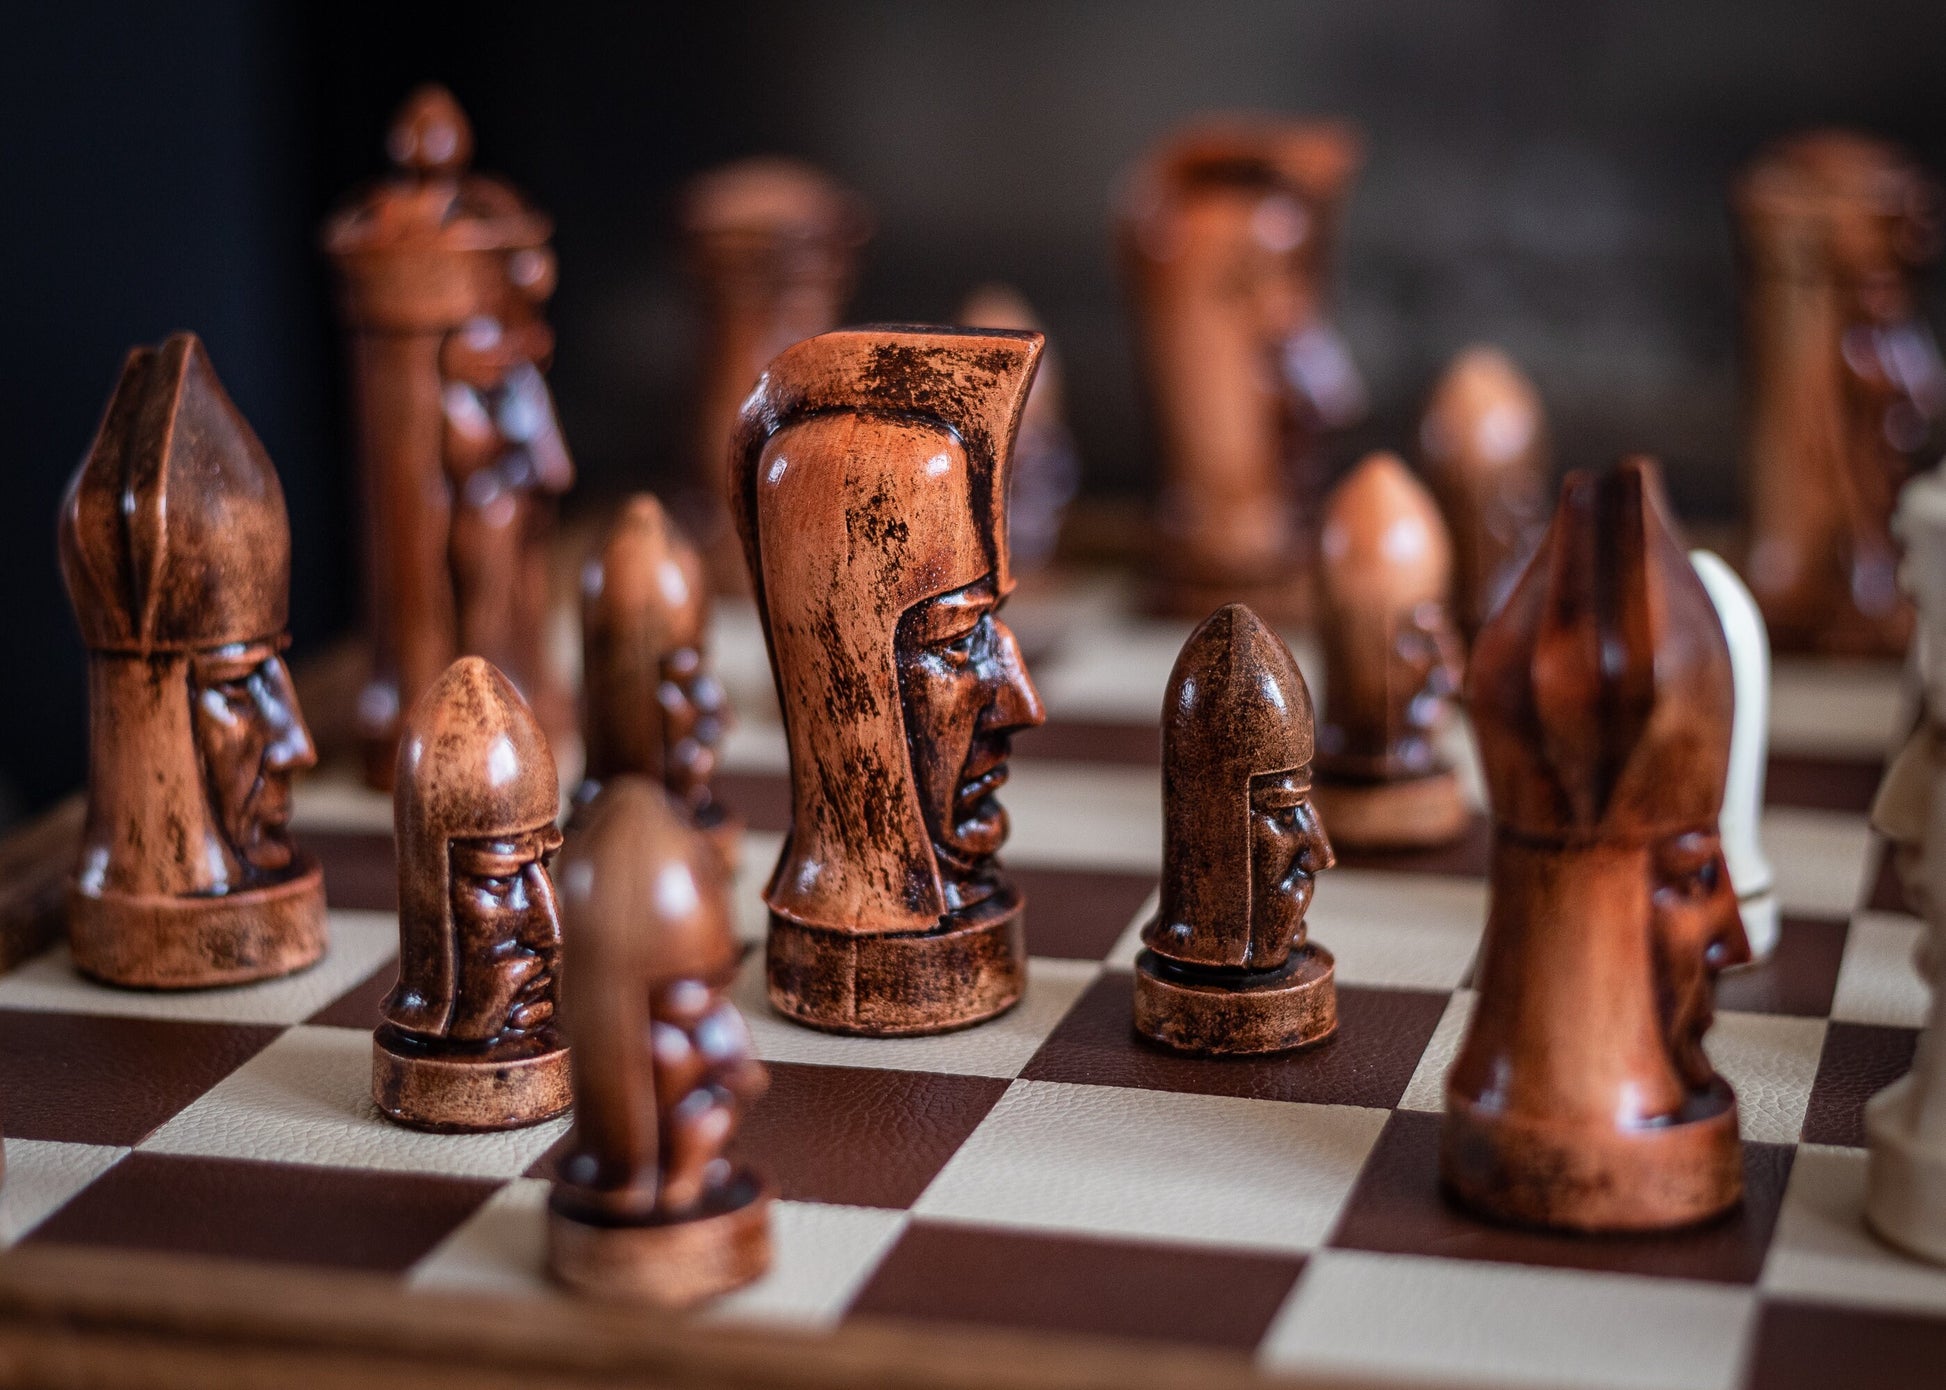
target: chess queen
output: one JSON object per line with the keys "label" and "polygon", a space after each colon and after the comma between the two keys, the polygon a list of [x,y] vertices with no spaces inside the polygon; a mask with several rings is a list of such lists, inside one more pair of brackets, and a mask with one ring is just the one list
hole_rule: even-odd
{"label": "chess queen", "polygon": [[81,853],[67,902],[70,943],[77,968],[108,983],[161,990],[235,984],[287,974],[316,962],[327,946],[325,900],[320,869],[294,845],[289,829],[292,775],[316,764],[316,755],[285,665],[291,538],[279,479],[261,444],[223,389],[199,340],[183,334],[131,353],[88,455],[70,484],[60,515],[59,544],[64,577],[89,658],[90,756],[89,801]]}
{"label": "chess queen", "polygon": [[1604,474],[1571,473],[1537,555],[1474,646],[1467,689],[1495,824],[1489,917],[1477,975],[1478,1009],[1448,1079],[1440,1165],[1446,1187],[1467,1207],[1516,1224],[1594,1231],[1667,1229],[1701,1221],[1734,1206],[1743,1190],[1736,1098],[1704,1053],[1717,973],[1750,957],[1717,829],[1730,755],[1733,694],[1730,654],[1707,593],[1670,528],[1653,463],[1633,459]]}
{"label": "chess queen", "polygon": [[744,408],[732,452],[732,504],[748,562],[785,722],[792,783],[792,825],[765,894],[770,911],[766,969],[771,1000],[784,1015],[819,1028],[868,1035],[931,1033],[978,1022],[1013,1006],[1024,985],[1023,895],[997,861],[1009,824],[998,799],[1014,732],[1043,722],[1044,712],[1001,609],[1013,587],[1005,528],[1011,448],[1044,339],[1028,332],[873,328],[827,333],[790,347],[772,362]]}

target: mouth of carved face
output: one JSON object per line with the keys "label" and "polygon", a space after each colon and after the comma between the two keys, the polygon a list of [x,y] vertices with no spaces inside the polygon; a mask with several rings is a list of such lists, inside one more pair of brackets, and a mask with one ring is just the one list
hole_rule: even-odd
{"label": "mouth of carved face", "polygon": [[1010,735],[1001,734],[976,738],[956,787],[951,806],[955,848],[977,855],[997,853],[1007,835],[1007,814],[995,795],[1009,778]]}

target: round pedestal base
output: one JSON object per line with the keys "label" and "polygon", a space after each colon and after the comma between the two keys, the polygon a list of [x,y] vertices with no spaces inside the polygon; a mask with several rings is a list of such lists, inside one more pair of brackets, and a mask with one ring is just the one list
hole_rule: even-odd
{"label": "round pedestal base", "polygon": [[545,1121],[565,1112],[571,1104],[569,1050],[563,1046],[529,1057],[505,1061],[425,1055],[382,1027],[374,1034],[372,1095],[376,1106],[392,1120],[407,1127],[436,1132],[480,1132],[517,1128]]}
{"label": "round pedestal base", "polygon": [[1446,772],[1402,781],[1371,783],[1333,780],[1321,774],[1315,780],[1311,796],[1332,843],[1353,849],[1380,850],[1427,848],[1453,842],[1465,832],[1469,815],[1456,775]]}
{"label": "round pedestal base", "polygon": [[321,868],[307,862],[294,877],[267,887],[218,896],[194,897],[87,893],[70,884],[67,901],[70,945],[75,966],[83,973],[108,984],[142,989],[175,990],[235,985],[283,976],[310,966],[323,956],[327,943],[326,908]]}
{"label": "round pedestal base", "polygon": [[685,1220],[639,1225],[613,1225],[587,1221],[550,1201],[547,1225],[547,1262],[550,1275],[558,1282],[588,1296],[668,1308],[687,1308],[750,1283],[768,1271],[772,1258],[768,1216],[774,1191],[747,1172],[739,1172],[730,1185],[740,1200],[728,1209]]}
{"label": "round pedestal base", "polygon": [[1134,1028],[1138,1035],[1178,1051],[1208,1055],[1243,1055],[1282,1052],[1315,1044],[1329,1038],[1337,1028],[1334,957],[1322,947],[1309,942],[1294,951],[1284,967],[1261,972],[1200,971],[1171,963],[1145,949],[1137,958],[1134,995]]}
{"label": "round pedestal base", "polygon": [[1909,1254],[1946,1265],[1946,1148],[1915,1144],[1907,1118],[1913,1076],[1909,1074],[1866,1103],[1865,1120],[1869,1152],[1865,1215],[1870,1228],[1887,1242]]}

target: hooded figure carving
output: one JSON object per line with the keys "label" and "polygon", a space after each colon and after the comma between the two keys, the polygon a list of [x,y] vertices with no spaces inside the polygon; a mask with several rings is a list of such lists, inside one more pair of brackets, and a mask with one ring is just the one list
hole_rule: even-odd
{"label": "hooded figure carving", "polygon": [[507,678],[479,657],[456,661],[423,695],[402,732],[394,794],[400,906],[400,978],[381,1006],[383,1021],[374,1036],[374,1099],[382,1110],[400,1123],[431,1130],[485,1130],[517,1127],[557,1115],[569,1105],[566,1051],[554,1019],[561,929],[545,860],[559,847],[557,768],[537,720]]}
{"label": "hooded figure carving", "polygon": [[732,500],[762,619],[790,749],[793,822],[768,889],[770,998],[786,1015],[822,1028],[877,1035],[932,1032],[989,1018],[1017,1001],[1023,978],[1022,897],[996,861],[1008,824],[997,800],[1014,731],[1042,723],[1044,712],[999,609],[1013,588],[1006,542],[1007,477],[1012,443],[1043,341],[1038,333],[878,327],[821,334],[779,354],[745,405],[732,452]]}
{"label": "hooded figure carving", "polygon": [[321,871],[289,837],[291,777],[317,760],[281,654],[286,644],[290,538],[281,486],[263,447],[224,391],[198,338],[181,334],[131,353],[89,453],[70,484],[60,516],[59,545],[64,578],[89,657],[90,739],[89,805],[80,858],[68,897],[69,934],[77,968],[109,983],[149,988],[186,988],[239,983],[290,973],[319,959],[327,939]]}
{"label": "hooded figure carving", "polygon": [[1607,474],[1571,473],[1541,548],[1504,605],[1482,630],[1473,653],[1468,693],[1496,825],[1489,918],[1478,974],[1479,1008],[1448,1080],[1441,1174],[1458,1199],[1491,1216],[1524,1224],[1584,1230],[1648,1230],[1681,1226],[1714,1216],[1739,1200],[1742,1180],[1735,1096],[1703,1053],[1717,973],[1750,957],[1717,832],[1734,717],[1730,655],[1709,598],[1669,525],[1653,463],[1629,459]]}
{"label": "hooded figure carving", "polygon": [[1336,1028],[1334,965],[1330,952],[1307,939],[1305,920],[1315,875],[1336,862],[1330,843],[1309,799],[1315,727],[1308,688],[1288,648],[1250,609],[1234,603],[1206,618],[1185,644],[1172,671],[1163,717],[1164,858],[1159,915],[1144,928],[1136,978],[1135,1028],[1143,1035],[1180,1050],[1207,1053],[1253,1053],[1285,1050],[1323,1040]]}

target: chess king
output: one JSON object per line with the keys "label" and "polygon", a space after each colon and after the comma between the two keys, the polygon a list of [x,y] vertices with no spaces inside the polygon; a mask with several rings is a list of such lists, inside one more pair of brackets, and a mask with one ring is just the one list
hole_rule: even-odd
{"label": "chess king", "polygon": [[58,525],[61,566],[89,659],[90,753],[89,802],[80,858],[68,894],[68,931],[77,968],[108,983],[161,990],[235,984],[287,974],[318,961],[327,943],[322,872],[295,846],[289,831],[292,774],[315,765],[316,755],[284,662],[291,549],[281,483],[259,440],[227,396],[196,336],[181,334],[130,355],[88,455],[70,483]]}
{"label": "chess king", "polygon": [[1730,655],[1709,598],[1670,528],[1654,464],[1638,458],[1601,475],[1571,473],[1541,547],[1504,605],[1478,635],[1467,688],[1495,823],[1489,918],[1478,973],[1479,1006],[1448,1080],[1440,1168],[1448,1189],[1468,1207],[1517,1224],[1594,1231],[1676,1228],[1731,1208],[1742,1192],[1736,1097],[1703,1052],[1717,973],[1750,957],[1717,831],[1734,717]]}
{"label": "chess king", "polygon": [[509,680],[480,657],[458,659],[422,696],[402,731],[394,793],[400,908],[400,979],[383,1002],[374,1041],[373,1097],[380,1110],[401,1124],[437,1132],[510,1129],[552,1117],[569,1107],[568,1055],[554,1016],[559,976],[560,924],[546,860],[560,846],[558,771],[539,722]]}
{"label": "chess king", "polygon": [[1045,713],[1000,610],[1013,587],[1005,528],[1011,448],[1044,339],[1038,333],[876,327],[827,333],[792,346],[774,360],[745,405],[732,449],[731,494],[776,680],[790,754],[793,808],[790,830],[765,895],[770,911],[766,969],[771,1000],[788,1017],[827,1030],[872,1035],[932,1033],[981,1021],[1015,1004],[1024,983],[1023,896],[996,860],[1008,829],[998,798],[1014,731],[1041,724]]}

